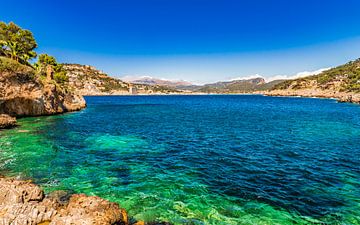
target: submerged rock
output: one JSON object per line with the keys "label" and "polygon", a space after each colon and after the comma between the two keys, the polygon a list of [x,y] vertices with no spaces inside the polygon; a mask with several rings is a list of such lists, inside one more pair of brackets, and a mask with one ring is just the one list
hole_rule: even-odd
{"label": "submerged rock", "polygon": [[9,128],[16,126],[16,118],[14,117],[12,117],[6,114],[0,114],[0,129],[4,129]]}
{"label": "submerged rock", "polygon": [[58,225],[65,225],[69,224],[78,225],[105,225],[109,224],[128,225],[128,217],[126,211],[117,204],[94,196],[87,196],[83,194],[71,195],[69,202],[63,202],[60,198],[65,195],[61,193],[50,195],[45,197],[44,192],[36,185],[29,181],[23,181],[10,178],[0,178],[0,225],[35,225],[39,224]]}

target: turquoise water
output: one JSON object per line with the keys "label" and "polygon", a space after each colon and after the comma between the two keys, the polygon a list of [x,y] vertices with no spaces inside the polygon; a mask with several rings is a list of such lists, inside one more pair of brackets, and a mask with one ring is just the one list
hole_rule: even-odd
{"label": "turquoise water", "polygon": [[100,196],[119,203],[134,219],[149,221],[158,220],[169,221],[175,224],[360,224],[360,106],[352,104],[338,104],[335,100],[296,98],[283,98],[256,96],[209,95],[205,96],[153,96],[87,97],[88,108],[80,112],[56,116],[19,119],[19,128],[0,132],[0,173],[32,179],[48,191],[59,190]]}

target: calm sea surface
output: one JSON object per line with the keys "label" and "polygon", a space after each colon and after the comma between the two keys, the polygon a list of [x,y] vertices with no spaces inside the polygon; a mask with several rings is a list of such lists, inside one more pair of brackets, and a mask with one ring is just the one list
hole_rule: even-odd
{"label": "calm sea surface", "polygon": [[202,96],[151,96],[87,97],[88,108],[80,112],[56,116],[19,119],[19,128],[0,132],[0,173],[33,179],[47,191],[60,190],[99,196],[120,203],[134,219],[147,221],[160,220],[183,224],[360,224],[360,105],[340,104],[333,100],[319,99],[224,95]]}

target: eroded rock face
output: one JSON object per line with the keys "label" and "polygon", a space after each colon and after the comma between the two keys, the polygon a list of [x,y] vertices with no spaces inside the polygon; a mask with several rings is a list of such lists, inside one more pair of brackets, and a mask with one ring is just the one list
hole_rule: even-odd
{"label": "eroded rock face", "polygon": [[83,97],[64,90],[60,88],[52,82],[42,82],[37,78],[32,77],[27,74],[22,74],[11,72],[0,72],[0,113],[7,114],[14,116],[35,116],[56,114],[61,113],[79,110],[87,106]]}
{"label": "eroded rock face", "polygon": [[28,181],[22,181],[11,178],[0,178],[0,225],[35,225],[39,224],[60,225],[66,225],[70,224],[77,225],[128,225],[128,217],[126,211],[120,208],[118,204],[107,201],[98,197],[92,197],[81,194],[71,196],[69,202],[65,203],[60,198],[63,194],[62,192],[45,197],[44,192],[36,185]]}
{"label": "eroded rock face", "polygon": [[16,118],[14,117],[12,117],[6,114],[0,114],[0,129],[4,129],[9,128],[16,126]]}

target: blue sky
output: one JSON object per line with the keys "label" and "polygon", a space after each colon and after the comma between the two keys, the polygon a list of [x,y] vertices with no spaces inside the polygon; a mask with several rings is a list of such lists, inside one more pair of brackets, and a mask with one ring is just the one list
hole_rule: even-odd
{"label": "blue sky", "polygon": [[55,56],[62,62],[70,62],[93,65],[114,76],[151,76],[172,79],[183,79],[201,83],[230,79],[236,77],[245,77],[257,74],[267,77],[279,75],[293,75],[302,71],[311,71],[338,65],[360,57],[360,0],[248,0],[244,1],[220,0],[164,0],[72,1],[68,0],[48,1],[2,0],[1,6],[0,19],[7,22],[12,21],[33,32],[39,44],[38,52],[46,52]]}

